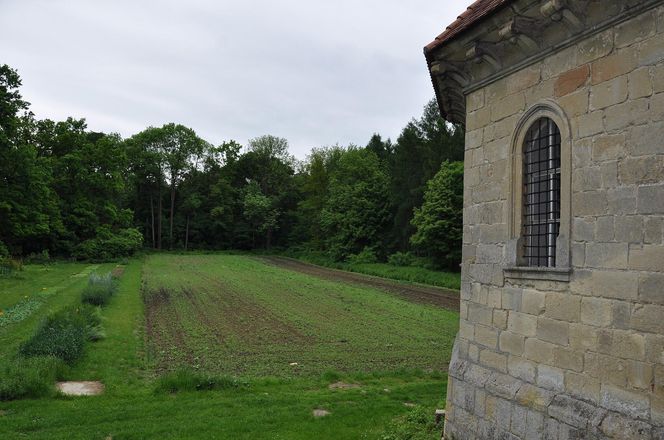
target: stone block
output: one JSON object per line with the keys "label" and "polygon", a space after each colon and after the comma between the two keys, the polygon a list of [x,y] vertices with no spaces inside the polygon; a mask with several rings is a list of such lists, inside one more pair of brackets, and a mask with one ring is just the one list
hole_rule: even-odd
{"label": "stone block", "polygon": [[563,423],[581,429],[587,429],[590,420],[597,418],[598,414],[605,412],[595,406],[574,398],[564,395],[557,395],[552,401],[548,409],[548,414]]}
{"label": "stone block", "polygon": [[512,403],[507,400],[501,398],[497,398],[496,402],[495,421],[497,426],[506,432],[510,429],[512,408]]}
{"label": "stone block", "polygon": [[582,372],[584,367],[583,360],[583,353],[569,348],[559,347],[554,348],[554,364],[563,369],[568,370],[572,370],[578,372]]}
{"label": "stone block", "polygon": [[620,48],[633,45],[635,43],[644,40],[654,35],[656,31],[656,17],[655,12],[651,10],[621,24],[615,28],[615,44],[616,48]]}
{"label": "stone block", "polygon": [[596,349],[597,343],[597,330],[593,327],[581,324],[570,324],[569,331],[569,344],[571,348],[578,350],[592,350]]}
{"label": "stone block", "polygon": [[607,327],[611,326],[613,316],[612,311],[613,301],[601,298],[593,297],[583,297],[581,304],[581,323],[599,327]]}
{"label": "stone block", "polygon": [[664,63],[650,68],[652,72],[652,77],[653,89],[654,93],[664,92]]}
{"label": "stone block", "polygon": [[477,324],[481,324],[485,326],[491,326],[493,318],[493,309],[489,308],[489,307],[482,304],[471,302],[468,307],[468,311],[469,321]]}
{"label": "stone block", "polygon": [[586,84],[590,76],[590,66],[587,64],[571,70],[560,75],[556,80],[554,84],[554,95],[557,97],[561,97],[574,92]]}
{"label": "stone block", "polygon": [[627,364],[627,381],[629,386],[636,389],[640,389],[646,391],[650,391],[653,384],[653,368],[651,364],[636,361],[632,361]]}
{"label": "stone block", "polygon": [[502,292],[502,307],[507,310],[514,311],[519,311],[522,299],[522,289],[513,287],[505,287]]}
{"label": "stone block", "polygon": [[489,378],[492,372],[489,370],[476,364],[471,364],[467,369],[464,376],[464,381],[476,387],[483,388],[485,384]]}
{"label": "stone block", "polygon": [[630,323],[631,307],[630,303],[625,301],[618,300],[612,302],[612,311],[611,309],[612,317],[612,327],[616,329],[630,329]]}
{"label": "stone block", "polygon": [[550,292],[546,294],[545,305],[546,309],[544,315],[546,317],[563,321],[574,322],[578,322],[580,318],[580,309],[581,297],[567,293]]}
{"label": "stone block", "polygon": [[537,322],[537,333],[536,335],[539,339],[559,345],[564,346],[568,345],[569,339],[569,323],[562,321],[547,318],[540,316]]}
{"label": "stone block", "polygon": [[571,371],[565,371],[565,378],[566,390],[571,396],[595,403],[599,402],[600,388],[600,380],[595,378],[589,377],[588,375]]}
{"label": "stone block", "polygon": [[613,348],[611,353],[617,357],[638,360],[645,360],[646,344],[644,335],[624,330],[613,330],[612,344]]}
{"label": "stone block", "polygon": [[466,118],[466,122],[467,126],[470,130],[478,130],[483,128],[491,124],[491,110],[489,107],[485,107],[471,112],[467,114]]}
{"label": "stone block", "polygon": [[628,243],[588,243],[586,246],[586,266],[588,267],[610,269],[622,269],[627,266],[628,254]]}
{"label": "stone block", "polygon": [[649,332],[659,334],[664,334],[664,306],[659,305],[639,304],[635,304],[632,312],[630,322],[631,328],[640,331]]}
{"label": "stone block", "polygon": [[555,394],[548,390],[529,384],[523,384],[517,393],[516,397],[516,401],[518,404],[537,411],[544,412],[552,400]]}
{"label": "stone block", "polygon": [[589,103],[589,91],[586,89],[582,89],[578,91],[559,98],[558,97],[558,102],[560,105],[570,117],[576,117],[580,115],[588,113]]}
{"label": "stone block", "polygon": [[543,314],[545,310],[545,300],[546,296],[545,293],[535,290],[525,289],[522,293],[521,298],[522,302],[521,307],[521,311],[524,313],[537,316]]}
{"label": "stone block", "polygon": [[542,79],[547,80],[559,76],[561,73],[566,72],[584,63],[579,63],[578,60],[579,53],[574,45],[547,57],[542,62]]}
{"label": "stone block", "polygon": [[646,341],[646,361],[657,364],[664,365],[664,335],[655,335],[649,334],[645,335]]}
{"label": "stone block", "polygon": [[510,431],[514,434],[520,438],[522,438],[526,435],[527,429],[527,415],[529,410],[524,407],[517,405],[513,405],[512,410]]}
{"label": "stone block", "polygon": [[576,216],[599,216],[608,214],[608,193],[604,191],[586,191],[588,192],[573,193],[572,198],[572,209]]}
{"label": "stone block", "polygon": [[620,186],[622,187],[611,188],[606,191],[605,190],[608,207],[608,212],[616,215],[623,214],[632,214],[636,213],[637,200],[636,193],[636,188],[632,186]]}
{"label": "stone block", "polygon": [[474,340],[474,324],[466,320],[461,319],[460,322],[459,333],[459,337],[463,338],[470,341]]}
{"label": "stone block", "polygon": [[467,95],[466,102],[466,111],[471,112],[477,110],[485,106],[485,90],[486,89],[482,88],[478,90],[471,93]]}
{"label": "stone block", "polygon": [[620,299],[636,299],[638,296],[638,274],[633,272],[602,270],[594,270],[592,271],[577,271],[571,287],[574,292],[598,297]]}
{"label": "stone block", "polygon": [[[597,242],[606,242],[613,241],[614,237],[614,217],[611,215],[607,216],[597,217],[596,226],[595,237]],[[593,247],[598,243],[589,243],[586,247],[587,249]],[[590,249],[591,254],[593,249]]]}
{"label": "stone block", "polygon": [[523,111],[525,107],[525,97],[523,93],[516,93],[499,100],[492,105],[491,110],[491,121],[495,122]]}
{"label": "stone block", "polygon": [[611,161],[607,161],[600,164],[602,185],[603,188],[613,188],[618,186],[618,160]]}
{"label": "stone block", "polygon": [[646,124],[650,121],[651,114],[649,110],[649,100],[646,98],[635,100],[629,100],[621,104],[614,105],[605,109],[605,113],[604,125],[607,131],[613,131],[622,130],[632,125],[639,125]]}
{"label": "stone block", "polygon": [[500,350],[517,356],[523,353],[525,341],[525,337],[521,335],[507,331],[505,331],[500,333]]}
{"label": "stone block", "polygon": [[623,75],[605,82],[592,86],[590,92],[590,110],[600,110],[626,101],[628,94],[628,82],[627,75]]}
{"label": "stone block", "polygon": [[523,313],[511,311],[508,316],[508,330],[514,333],[525,336],[535,336],[537,331],[537,317]]}
{"label": "stone block", "polygon": [[537,439],[542,437],[544,428],[544,417],[542,413],[532,410],[528,410],[526,418],[526,432],[523,438],[528,439]]}
{"label": "stone block", "polygon": [[[664,214],[664,184],[657,184],[659,185],[644,186],[640,186],[637,193],[638,201],[637,208],[639,213],[644,214]],[[660,265],[659,268],[664,267]]]}
{"label": "stone block", "polygon": [[481,325],[475,325],[475,337],[474,341],[479,344],[489,348],[495,349],[497,347],[498,335],[498,331],[494,328]]}
{"label": "stone block", "polygon": [[601,133],[605,130],[604,125],[604,112],[600,110],[581,115],[576,119],[578,128],[578,138],[584,138]]}
{"label": "stone block", "polygon": [[591,159],[591,155],[592,143],[593,139],[588,137],[584,139],[580,139],[576,141],[573,149],[572,150],[572,163],[573,167],[581,167],[588,166],[592,164]]}
{"label": "stone block", "polygon": [[656,272],[664,272],[664,246],[658,245],[645,245],[641,246],[637,245],[630,245],[629,250],[629,269]]}
{"label": "stone block", "polygon": [[514,399],[515,395],[522,385],[522,382],[509,375],[495,372],[493,372],[490,376],[485,385],[485,390],[493,395],[508,399]]}
{"label": "stone block", "polygon": [[534,338],[527,338],[525,344],[525,349],[524,353],[526,358],[533,361],[550,365],[553,365],[554,361],[554,350],[556,346],[554,344]]}
{"label": "stone block", "polygon": [[600,135],[595,138],[592,148],[592,160],[598,162],[609,160],[613,160],[624,157],[626,149],[626,140],[625,135],[621,133],[622,134],[610,135]]}
{"label": "stone block", "polygon": [[640,302],[664,305],[664,273],[643,273],[639,275],[639,298]]}
{"label": "stone block", "polygon": [[660,63],[664,58],[664,40],[659,35],[642,42],[638,45],[637,60],[639,65],[644,66],[654,65]]}
{"label": "stone block", "polygon": [[480,350],[480,356],[479,361],[481,365],[494,369],[501,372],[506,373],[507,371],[507,355],[499,353],[488,349]]}
{"label": "stone block", "polygon": [[661,154],[662,148],[662,137],[664,133],[664,122],[661,121],[646,125],[632,127],[627,143],[627,147],[630,154],[632,156],[654,155]]}
{"label": "stone block", "polygon": [[629,98],[632,100],[652,95],[653,89],[650,72],[650,68],[644,67],[631,72],[628,76],[629,88]]}
{"label": "stone block", "polygon": [[619,216],[615,218],[615,240],[624,243],[643,243],[643,232],[644,228],[643,223],[643,218],[640,216]]}
{"label": "stone block", "polygon": [[652,437],[652,427],[647,423],[625,417],[619,414],[609,413],[602,422],[600,428],[601,432],[609,438],[614,439],[647,440],[653,439],[658,437]]}
{"label": "stone block", "polygon": [[627,375],[629,360],[621,359],[615,357],[611,355],[598,355],[598,359],[599,377],[603,384],[609,384],[621,388],[627,388]]}
{"label": "stone block", "polygon": [[614,49],[614,29],[610,28],[590,38],[588,38],[580,42],[577,47],[578,59],[578,64],[584,64],[606,56]]}
{"label": "stone block", "polygon": [[565,387],[564,382],[564,372],[562,369],[545,365],[538,365],[537,370],[537,385],[543,388],[555,391],[564,391]]}
{"label": "stone block", "polygon": [[644,243],[647,244],[658,244],[658,245],[663,243],[664,229],[664,218],[651,216],[644,219]]}
{"label": "stone block", "polygon": [[504,330],[507,328],[507,324],[508,312],[504,310],[494,310],[493,313],[493,325],[494,327],[499,329]]}
{"label": "stone block", "polygon": [[508,356],[508,373],[512,376],[522,380],[526,382],[533,383],[535,382],[536,374],[536,364],[533,362],[517,356]]}
{"label": "stone block", "polygon": [[619,388],[614,386],[603,384],[600,393],[600,403],[605,408],[633,418],[642,419],[648,419],[650,412],[650,404],[648,396],[642,393],[634,392]]}
{"label": "stone block", "polygon": [[595,166],[593,167],[586,167],[573,170],[572,175],[572,187],[573,191],[586,191],[599,189],[601,186],[601,171],[599,166]]}

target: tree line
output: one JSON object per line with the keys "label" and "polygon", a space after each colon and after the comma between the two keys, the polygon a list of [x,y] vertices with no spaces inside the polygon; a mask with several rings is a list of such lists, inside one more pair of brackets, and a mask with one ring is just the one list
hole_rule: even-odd
{"label": "tree line", "polygon": [[59,122],[37,119],[20,95],[21,80],[16,71],[4,64],[0,68],[0,257],[44,254],[90,260],[101,260],[130,255],[141,248],[177,250],[200,249],[289,249],[304,252],[320,252],[338,261],[360,255],[370,259],[386,259],[389,255],[411,253],[427,257],[436,265],[455,268],[460,258],[463,165],[463,130],[441,120],[434,99],[426,105],[420,118],[409,121],[394,142],[375,133],[365,146],[335,146],[312,149],[306,160],[297,160],[289,153],[287,139],[267,135],[251,139],[245,147],[232,140],[215,145],[199,137],[192,129],[172,122],[161,127],[150,127],[128,138],[88,130],[85,120],[71,118]]}

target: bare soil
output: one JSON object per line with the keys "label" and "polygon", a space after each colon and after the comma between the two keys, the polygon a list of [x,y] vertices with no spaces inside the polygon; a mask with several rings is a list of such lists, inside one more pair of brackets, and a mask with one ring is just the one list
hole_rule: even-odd
{"label": "bare soil", "polygon": [[263,259],[272,265],[329,280],[362,285],[372,287],[401,297],[412,302],[437,306],[454,311],[459,311],[459,293],[453,290],[415,284],[406,284],[391,280],[367,275],[322,267],[289,258],[273,256],[264,256]]}

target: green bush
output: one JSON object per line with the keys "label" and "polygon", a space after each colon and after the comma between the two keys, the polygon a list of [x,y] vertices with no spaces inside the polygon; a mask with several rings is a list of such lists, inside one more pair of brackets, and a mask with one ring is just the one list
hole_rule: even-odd
{"label": "green bush", "polygon": [[92,239],[86,240],[76,246],[73,253],[74,257],[80,260],[101,261],[115,260],[119,258],[131,256],[142,247],[143,241],[143,236],[137,229],[133,228],[122,229],[115,233],[111,231],[107,226],[98,228],[96,237]]}
{"label": "green bush", "polygon": [[10,258],[0,259],[0,275],[4,275],[4,276],[12,274],[23,270],[23,263],[21,260]]}
{"label": "green bush", "polygon": [[188,391],[221,390],[238,388],[246,384],[234,378],[223,376],[214,376],[206,373],[182,369],[177,371],[167,374],[159,378],[155,391],[157,392],[174,393]]}
{"label": "green bush", "polygon": [[388,263],[395,266],[404,267],[413,265],[415,260],[413,256],[408,252],[397,252],[391,255],[390,255],[388,259]]}
{"label": "green bush", "polygon": [[442,427],[435,424],[435,420],[433,412],[429,413],[424,407],[417,406],[404,416],[399,417],[392,422],[380,437],[381,440],[427,440],[440,439],[442,431]]}
{"label": "green bush", "polygon": [[33,357],[31,358],[19,358],[8,360],[4,360],[0,365],[0,400],[12,400],[22,398],[34,398],[46,396],[52,393],[53,389],[53,385],[61,369],[63,368],[62,361],[53,357]]}
{"label": "green bush", "polygon": [[37,329],[36,333],[27,341],[20,346],[19,354],[25,357],[44,356],[51,356],[61,359],[70,365],[82,356],[86,340],[95,338],[99,334],[100,318],[97,311],[88,305],[75,308],[68,308],[46,318]]}
{"label": "green bush", "polygon": [[1,241],[0,242],[0,260],[4,260],[4,259],[9,257],[9,251],[5,244]]}
{"label": "green bush", "polygon": [[355,254],[348,256],[347,261],[350,264],[359,264],[376,263],[378,260],[375,250],[369,247],[365,247],[362,251],[357,254]]}
{"label": "green bush", "polygon": [[91,274],[88,281],[88,284],[82,292],[82,302],[85,303],[97,306],[101,306],[107,304],[110,299],[117,289],[117,283],[110,272],[104,275]]}
{"label": "green bush", "polygon": [[44,250],[40,253],[32,253],[25,258],[26,263],[33,264],[46,264],[50,262],[50,255],[48,250]]}

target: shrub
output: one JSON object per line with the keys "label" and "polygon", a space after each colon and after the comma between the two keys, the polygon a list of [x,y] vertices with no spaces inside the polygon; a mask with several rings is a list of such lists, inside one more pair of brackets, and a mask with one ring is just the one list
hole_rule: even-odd
{"label": "shrub", "polygon": [[99,306],[107,304],[111,297],[117,289],[117,283],[110,272],[104,275],[91,274],[89,278],[88,284],[84,289],[82,293],[82,302],[93,305]]}
{"label": "shrub", "polygon": [[63,367],[62,363],[59,359],[52,357],[34,357],[30,358],[18,358],[10,360],[6,360],[0,363],[0,400],[12,400],[22,398],[34,398],[46,396],[52,393],[54,381]]}
{"label": "shrub", "polygon": [[9,251],[5,244],[1,241],[0,242],[0,260],[4,260],[4,259],[9,257]]}
{"label": "shrub", "polygon": [[76,308],[68,308],[46,318],[37,329],[36,333],[27,341],[20,346],[19,354],[25,357],[44,356],[51,356],[61,359],[70,364],[80,358],[83,353],[85,342],[89,339],[93,338],[99,333],[100,319],[95,309],[88,306],[83,306]]}
{"label": "shrub", "polygon": [[50,262],[50,255],[48,250],[44,250],[40,253],[32,253],[26,257],[26,263],[33,264],[46,264]]}
{"label": "shrub", "polygon": [[21,260],[10,258],[6,258],[4,259],[0,259],[0,275],[10,275],[16,272],[23,271],[23,263]]}
{"label": "shrub", "polygon": [[80,260],[103,261],[114,260],[123,257],[131,256],[142,247],[143,240],[143,236],[137,229],[133,228],[122,229],[115,233],[111,231],[108,227],[99,227],[95,238],[86,240],[76,246],[73,253],[74,257]]}
{"label": "shrub", "polygon": [[186,391],[223,390],[237,388],[247,385],[234,378],[223,376],[214,376],[206,373],[182,369],[177,371],[169,373],[159,378],[155,391],[158,392],[174,393]]}
{"label": "shrub", "polygon": [[374,249],[369,247],[365,247],[360,253],[351,255],[347,258],[347,262],[351,264],[359,264],[376,263],[378,260]]}
{"label": "shrub", "polygon": [[394,420],[380,437],[381,440],[429,440],[435,438],[440,438],[441,427],[436,426],[433,412],[429,413],[425,408],[419,406],[412,409],[409,413]]}
{"label": "shrub", "polygon": [[414,265],[413,264],[415,260],[413,256],[408,252],[397,252],[389,256],[388,261],[389,264],[402,267]]}

